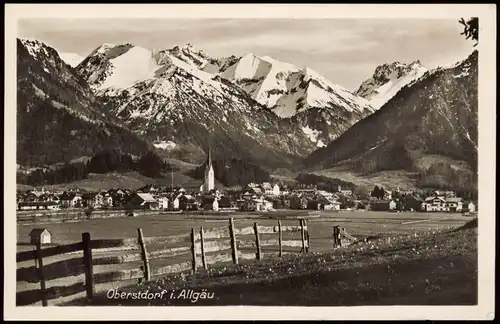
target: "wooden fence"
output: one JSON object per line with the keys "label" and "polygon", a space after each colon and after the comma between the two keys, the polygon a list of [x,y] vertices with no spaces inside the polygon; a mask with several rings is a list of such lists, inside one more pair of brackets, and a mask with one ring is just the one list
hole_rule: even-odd
{"label": "wooden fence", "polygon": [[[92,300],[95,293],[121,285],[125,285],[144,280],[149,281],[153,277],[186,271],[202,271],[215,264],[231,263],[237,264],[246,260],[261,260],[267,257],[280,257],[287,253],[305,253],[309,251],[310,241],[306,219],[299,219],[299,226],[283,225],[279,219],[275,226],[261,226],[256,223],[251,226],[239,229],[234,226],[232,217],[228,226],[206,230],[202,227],[198,229],[192,228],[190,233],[167,237],[146,237],[141,229],[137,229],[137,237],[122,239],[92,239],[90,233],[82,233],[82,242],[46,248],[37,245],[35,250],[17,253],[17,283],[33,286],[26,290],[16,292],[16,302],[18,306],[37,304],[41,302],[42,306],[47,306],[49,300],[54,306],[59,298],[82,297]],[[21,264],[32,261],[36,264],[26,267]],[[44,261],[51,257],[50,263]]]}
{"label": "wooden fence", "polygon": [[336,225],[334,226],[333,227],[333,248],[335,248],[344,247],[349,245],[358,241],[358,240],[347,232],[345,228],[342,228]]}

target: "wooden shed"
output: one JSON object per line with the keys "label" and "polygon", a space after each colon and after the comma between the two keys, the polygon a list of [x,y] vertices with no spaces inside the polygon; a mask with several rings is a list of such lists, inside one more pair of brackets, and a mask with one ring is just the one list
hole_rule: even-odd
{"label": "wooden shed", "polygon": [[30,237],[30,241],[32,245],[36,245],[40,242],[41,245],[46,244],[50,244],[51,242],[51,233],[45,228],[36,228],[31,231],[29,235]]}

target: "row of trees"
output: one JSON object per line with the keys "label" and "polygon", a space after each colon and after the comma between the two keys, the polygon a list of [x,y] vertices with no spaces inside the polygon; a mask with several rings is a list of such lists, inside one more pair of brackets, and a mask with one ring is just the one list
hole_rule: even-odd
{"label": "row of trees", "polygon": [[147,153],[135,161],[130,154],[123,154],[116,150],[106,150],[96,154],[87,162],[66,163],[59,167],[48,169],[44,168],[37,169],[27,174],[18,174],[18,183],[33,185],[54,184],[86,179],[90,173],[94,173],[103,174],[111,172],[125,172],[136,171],[145,176],[150,177],[157,177],[166,171],[174,169],[161,158],[152,152]]}
{"label": "row of trees", "polygon": [[112,172],[118,172],[137,171],[146,176],[151,177],[155,177],[160,176],[162,172],[173,168],[154,153],[150,151],[136,160],[129,154],[122,154],[116,150],[106,150],[94,155],[87,165],[89,173],[95,173],[102,174]]}
{"label": "row of trees", "polygon": [[468,191],[472,192],[477,191],[477,174],[471,170],[456,168],[458,169],[453,168],[450,164],[443,162],[438,162],[433,164],[426,170],[420,173],[417,179],[417,186],[424,187],[447,190],[464,191]]}
{"label": "row of trees", "polygon": [[370,196],[379,199],[383,199],[385,195],[385,189],[381,186],[375,186],[373,190],[371,191]]}

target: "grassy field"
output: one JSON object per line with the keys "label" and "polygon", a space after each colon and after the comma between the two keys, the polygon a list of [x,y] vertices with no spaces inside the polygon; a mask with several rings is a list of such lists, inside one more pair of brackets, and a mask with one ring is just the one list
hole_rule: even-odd
{"label": "grassy field", "polygon": [[[397,234],[389,237],[379,238],[331,251],[288,256],[281,259],[270,259],[248,265],[235,265],[211,269],[206,272],[173,276],[146,283],[120,288],[119,292],[131,293],[171,291],[175,290],[175,296],[184,289],[213,294],[211,299],[192,299],[164,297],[151,300],[131,299],[114,300],[107,298],[105,294],[99,294],[92,304],[109,306],[114,305],[132,306],[147,305],[237,305],[290,306],[339,306],[386,305],[477,305],[477,221],[459,229],[442,229],[435,232],[426,232],[419,235]],[[86,302],[75,301],[69,304],[81,304]]]}

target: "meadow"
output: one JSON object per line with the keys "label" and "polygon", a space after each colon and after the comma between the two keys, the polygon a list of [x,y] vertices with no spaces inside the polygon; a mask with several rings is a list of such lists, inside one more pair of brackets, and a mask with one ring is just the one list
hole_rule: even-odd
{"label": "meadow", "polygon": [[[478,300],[477,217],[460,227],[450,229],[446,228],[414,234],[396,233],[384,238],[373,238],[367,242],[362,242],[326,252],[315,252],[299,255],[295,254],[279,259],[267,259],[257,263],[233,265],[200,273],[168,277],[120,288],[119,293],[156,293],[162,291],[174,292],[174,297],[147,299],[111,299],[104,293],[98,294],[90,305],[152,306],[183,305],[249,305],[272,306],[352,306],[385,305],[476,305]],[[208,292],[212,298],[180,298],[181,291]],[[76,300],[65,305],[89,305],[85,300]]]}
{"label": "meadow", "polygon": [[[58,245],[73,243],[81,240],[83,232],[90,232],[92,239],[120,239],[137,237],[137,229],[141,228],[145,237],[160,236],[172,236],[190,233],[191,229],[199,230],[202,225],[205,231],[212,228],[228,227],[229,218],[233,216],[235,227],[239,229],[250,226],[255,222],[263,226],[277,226],[277,218],[281,218],[282,225],[300,225],[296,215],[292,216],[282,213],[269,213],[264,215],[240,213],[229,213],[225,215],[202,215],[194,214],[174,214],[142,215],[135,217],[93,219],[74,222],[49,223],[45,224],[17,224],[17,251],[33,250],[33,246],[29,244],[29,234],[32,229],[42,227],[48,229],[52,235],[52,243]],[[353,212],[326,212],[322,211],[316,217],[307,217],[307,224],[310,237],[310,253],[327,253],[333,250],[332,226],[337,225],[344,228],[357,239],[381,239],[397,235],[422,235],[426,233],[444,230],[462,225],[472,218],[460,214],[428,213]],[[171,258],[155,261],[152,267],[160,267],[190,261],[190,255]],[[99,292],[107,289],[137,284],[137,279],[114,284],[95,287]],[[17,290],[22,291],[40,288],[38,283],[17,282]],[[46,265],[69,258],[63,255],[44,259]],[[51,280],[50,285],[65,285],[69,283],[67,278]],[[112,271],[117,270],[116,264],[107,266],[100,266],[98,272]],[[137,268],[140,263],[131,263],[118,266],[120,270],[127,268]],[[28,261],[17,264],[18,268],[32,266],[34,261]],[[101,252],[104,256],[121,255],[126,252]],[[72,282],[84,280],[84,276],[80,275],[69,278]],[[82,257],[77,252],[75,258]],[[290,250],[297,253],[299,249],[295,249]],[[65,302],[64,298],[56,303]],[[83,295],[74,295],[75,299]],[[154,280],[161,279],[153,277]]]}

